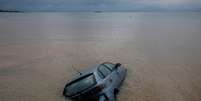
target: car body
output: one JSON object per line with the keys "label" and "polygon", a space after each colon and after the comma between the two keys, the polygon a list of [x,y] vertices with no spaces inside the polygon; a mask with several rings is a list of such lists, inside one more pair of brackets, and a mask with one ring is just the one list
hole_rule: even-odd
{"label": "car body", "polygon": [[116,99],[116,94],[118,93],[120,85],[121,85],[125,78],[127,70],[119,63],[114,64],[109,62],[104,62],[93,67],[88,70],[81,72],[80,75],[68,83],[66,85],[63,91],[63,94],[64,96],[73,100],[84,101],[115,101]]}

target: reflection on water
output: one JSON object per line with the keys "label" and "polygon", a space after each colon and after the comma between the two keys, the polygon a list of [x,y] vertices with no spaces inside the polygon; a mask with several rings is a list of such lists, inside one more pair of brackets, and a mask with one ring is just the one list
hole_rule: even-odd
{"label": "reflection on water", "polygon": [[124,84],[118,97],[118,101],[145,101],[149,100],[160,101],[170,101],[174,100],[179,101],[201,101],[201,61],[201,28],[201,13],[197,12],[179,13],[93,13],[88,13],[83,13],[0,13],[0,101],[9,101],[13,100],[20,101],[54,101],[58,100],[65,101],[61,94],[64,85],[75,73],[71,67],[74,66],[81,70],[101,62],[105,61],[120,62],[128,68],[128,75]]}

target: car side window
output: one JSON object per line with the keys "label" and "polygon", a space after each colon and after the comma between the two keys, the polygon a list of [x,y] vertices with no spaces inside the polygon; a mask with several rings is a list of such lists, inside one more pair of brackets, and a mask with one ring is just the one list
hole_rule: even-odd
{"label": "car side window", "polygon": [[107,66],[101,65],[98,67],[98,75],[102,78],[104,78],[112,72],[106,67]]}
{"label": "car side window", "polygon": [[97,72],[99,76],[99,77],[103,79],[104,77],[104,76],[100,70],[97,71],[99,72]]}
{"label": "car side window", "polygon": [[105,63],[103,64],[109,68],[109,69],[113,71],[115,66],[114,64],[110,63]]}

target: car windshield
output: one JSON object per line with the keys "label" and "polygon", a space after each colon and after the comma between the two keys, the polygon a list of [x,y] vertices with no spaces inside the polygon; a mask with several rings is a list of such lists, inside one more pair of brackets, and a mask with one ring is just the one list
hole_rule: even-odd
{"label": "car windshield", "polygon": [[96,82],[93,74],[89,74],[91,75],[88,75],[82,78],[77,80],[74,82],[70,84],[65,87],[65,93],[63,93],[67,96],[71,96],[78,93],[83,91],[96,84]]}

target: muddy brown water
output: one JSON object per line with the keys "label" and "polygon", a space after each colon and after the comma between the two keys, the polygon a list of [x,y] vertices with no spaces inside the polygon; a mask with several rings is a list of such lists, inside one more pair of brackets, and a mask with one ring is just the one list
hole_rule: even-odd
{"label": "muddy brown water", "polygon": [[71,67],[73,66],[80,70],[85,69],[94,65],[105,61],[118,62],[122,63],[128,70],[128,74],[124,83],[118,96],[118,101],[201,101],[201,20],[201,13],[197,12],[177,13],[179,12],[171,13],[137,13],[133,12],[127,13],[88,13],[86,12],[82,13],[79,12],[75,13],[0,13],[0,101],[70,101],[67,99],[63,99],[62,92],[64,86],[76,72]]}

